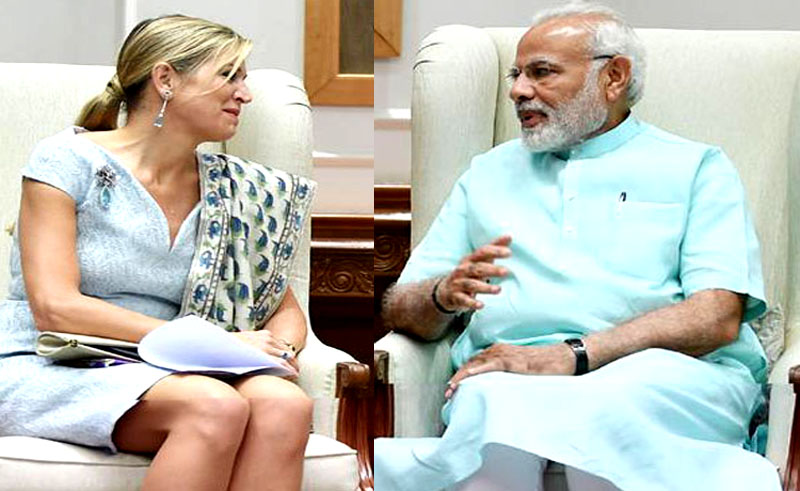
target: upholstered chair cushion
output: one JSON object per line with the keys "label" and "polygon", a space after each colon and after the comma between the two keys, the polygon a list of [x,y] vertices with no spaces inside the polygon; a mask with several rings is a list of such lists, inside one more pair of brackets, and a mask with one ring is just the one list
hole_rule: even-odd
{"label": "upholstered chair cushion", "polygon": [[[3,489],[22,489],[26,491],[133,491],[138,489],[150,463],[150,457],[122,453],[110,454],[104,451],[76,445],[29,437],[0,437],[0,480]],[[358,472],[354,450],[339,442],[323,436],[311,434],[307,448],[304,468],[303,489],[310,491],[332,491],[356,489]]]}

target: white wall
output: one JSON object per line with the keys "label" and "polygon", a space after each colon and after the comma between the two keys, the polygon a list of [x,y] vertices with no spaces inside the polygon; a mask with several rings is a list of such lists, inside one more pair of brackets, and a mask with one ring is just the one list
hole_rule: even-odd
{"label": "white wall", "polygon": [[209,19],[231,27],[238,32],[254,41],[254,48],[248,60],[248,68],[279,68],[302,77],[303,60],[304,2],[289,0],[239,0],[231,1],[209,0],[135,0],[135,6],[137,21],[161,15],[177,13]]}
{"label": "white wall", "polygon": [[[305,1],[299,0],[0,0],[0,62],[27,62],[114,65],[117,51],[129,29],[140,20],[164,14],[180,13],[202,17],[228,25],[254,41],[254,49],[248,61],[248,68],[279,68],[303,77],[303,56]],[[342,165],[341,172],[349,178],[336,177],[338,164],[325,163],[315,170],[314,177],[321,182],[314,211],[329,213],[372,213],[372,195],[373,107],[313,107],[315,151],[358,157],[358,165]],[[369,158],[370,165],[363,165],[364,157]]]}
{"label": "white wall", "polygon": [[[118,2],[105,0],[81,0],[71,1],[49,0],[0,0],[0,62],[64,63],[71,64],[108,64],[115,56],[117,41],[122,35],[121,13]],[[97,19],[107,19],[98,23]]]}
{"label": "white wall", "polygon": [[[375,98],[376,128],[383,126],[403,127],[402,122],[393,121],[387,116],[390,109],[407,109],[410,104],[412,66],[416,50],[421,40],[437,26],[451,24],[466,24],[480,27],[525,26],[536,11],[548,7],[563,4],[556,0],[403,0],[403,45],[401,58],[375,61]],[[800,0],[771,0],[759,2],[748,0],[603,0],[599,2],[618,10],[634,27],[651,27],[697,29],[739,29],[800,30]],[[375,183],[408,183],[410,160],[410,139],[405,129],[377,129],[376,137]]]}

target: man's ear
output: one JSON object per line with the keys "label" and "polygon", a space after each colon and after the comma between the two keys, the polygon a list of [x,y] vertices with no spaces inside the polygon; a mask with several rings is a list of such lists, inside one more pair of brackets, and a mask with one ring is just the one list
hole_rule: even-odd
{"label": "man's ear", "polygon": [[605,81],[605,85],[604,89],[606,98],[610,103],[614,103],[627,96],[627,88],[629,84],[631,76],[631,62],[629,58],[622,56],[616,56],[609,60],[604,70],[606,74]]}
{"label": "man's ear", "polygon": [[163,95],[167,91],[173,91],[177,81],[177,73],[171,65],[165,62],[159,62],[151,69],[151,78],[158,93]]}

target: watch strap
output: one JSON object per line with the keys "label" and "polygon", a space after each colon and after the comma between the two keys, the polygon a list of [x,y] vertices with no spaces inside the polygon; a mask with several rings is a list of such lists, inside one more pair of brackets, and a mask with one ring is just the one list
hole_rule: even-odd
{"label": "watch strap", "polygon": [[571,338],[564,341],[572,350],[576,358],[576,363],[574,375],[582,375],[589,372],[589,362],[585,344],[581,338]]}

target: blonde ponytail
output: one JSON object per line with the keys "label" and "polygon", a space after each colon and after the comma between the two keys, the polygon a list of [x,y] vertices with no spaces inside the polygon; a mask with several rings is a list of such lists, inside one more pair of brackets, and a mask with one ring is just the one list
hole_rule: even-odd
{"label": "blonde ponytail", "polygon": [[105,90],[87,102],[84,106],[75,124],[84,128],[90,131],[112,130],[117,128],[117,120],[121,104],[125,99],[125,95],[116,74],[108,83]]}

